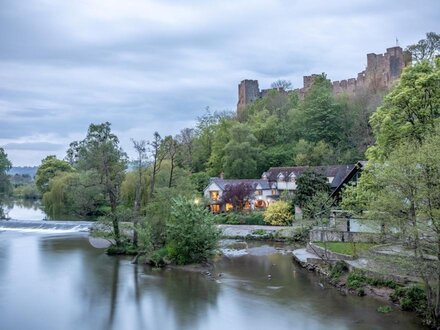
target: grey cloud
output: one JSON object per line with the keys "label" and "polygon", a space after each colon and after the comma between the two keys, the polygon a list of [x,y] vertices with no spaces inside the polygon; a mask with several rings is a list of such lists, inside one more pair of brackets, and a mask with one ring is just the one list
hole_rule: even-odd
{"label": "grey cloud", "polygon": [[38,151],[38,144],[59,141],[65,151],[70,141],[84,137],[89,123],[112,121],[114,130],[120,133],[124,148],[130,148],[130,138],[148,138],[156,129],[163,135],[177,133],[179,129],[191,124],[207,105],[216,110],[234,110],[237,100],[237,84],[244,78],[259,79],[262,89],[278,78],[291,80],[294,86],[301,86],[303,75],[324,72],[333,80],[354,77],[366,64],[366,53],[383,51],[394,44],[397,36],[403,46],[421,39],[425,32],[440,30],[440,2],[432,0],[423,2],[423,7],[413,1],[296,1],[287,0],[265,1],[228,0],[211,2],[197,0],[181,2],[177,1],[118,0],[77,2],[62,0],[30,0],[25,2],[0,0],[0,144],[36,142],[35,149],[26,155],[15,149],[8,153],[14,162],[22,165],[38,163],[48,152],[42,146]]}
{"label": "grey cloud", "polygon": [[37,142],[33,143],[9,143],[5,145],[4,146],[5,149],[10,150],[35,150],[56,151],[64,147],[62,144],[58,144],[45,142]]}

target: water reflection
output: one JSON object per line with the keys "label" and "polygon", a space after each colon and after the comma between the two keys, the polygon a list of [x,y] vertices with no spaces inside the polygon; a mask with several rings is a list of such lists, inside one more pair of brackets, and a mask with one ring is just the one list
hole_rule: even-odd
{"label": "water reflection", "polygon": [[54,236],[8,232],[0,232],[0,329],[215,329],[330,329],[417,329],[418,325],[411,314],[395,312],[385,316],[375,312],[380,303],[364,298],[341,296],[335,289],[322,289],[316,276],[295,266],[288,255],[275,254],[264,256],[251,254],[236,258],[223,258],[216,263],[213,271],[216,281],[197,273],[178,270],[155,270],[148,267],[131,264],[130,258],[119,258],[107,256],[102,249],[93,248],[84,234]]}
{"label": "water reflection", "polygon": [[20,220],[42,220],[47,218],[46,214],[43,210],[40,200],[14,199],[9,198],[5,198],[0,201],[0,218],[3,211],[3,218],[9,219]]}

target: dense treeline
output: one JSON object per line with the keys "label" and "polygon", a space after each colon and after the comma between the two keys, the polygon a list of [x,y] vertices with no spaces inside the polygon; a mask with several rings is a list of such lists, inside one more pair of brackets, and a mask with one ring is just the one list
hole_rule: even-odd
{"label": "dense treeline", "polygon": [[196,129],[184,129],[178,137],[178,141],[183,145],[178,158],[181,164],[192,172],[206,173],[210,176],[217,176],[223,171],[226,178],[255,178],[260,176],[262,172],[273,166],[318,165],[349,163],[363,158],[365,150],[373,141],[371,128],[367,119],[380,103],[383,97],[383,93],[366,91],[349,97],[345,95],[336,97],[332,94],[331,85],[324,73],[316,78],[304,100],[300,100],[296,93],[273,90],[264,97],[249,105],[238,119],[233,113],[207,113],[198,119]]}

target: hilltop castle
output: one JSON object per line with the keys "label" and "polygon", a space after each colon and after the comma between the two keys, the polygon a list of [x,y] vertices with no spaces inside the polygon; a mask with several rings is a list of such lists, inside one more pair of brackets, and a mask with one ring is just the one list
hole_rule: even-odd
{"label": "hilltop castle", "polygon": [[[334,95],[343,94],[353,95],[357,92],[363,90],[371,90],[375,92],[388,89],[398,77],[399,78],[404,68],[411,63],[411,54],[403,51],[401,47],[397,46],[396,47],[388,48],[384,54],[377,54],[373,53],[367,54],[367,66],[365,70],[359,73],[356,78],[352,78],[344,80],[331,82]],[[247,105],[260,98],[264,97],[271,89],[264,89],[260,91],[257,80],[246,80],[241,81],[238,87],[239,98],[237,106],[237,114],[242,113]],[[317,75],[303,76],[303,87],[288,92],[291,93],[297,93],[301,99],[303,98],[312,85],[314,80]],[[277,90],[284,91],[279,88]]]}

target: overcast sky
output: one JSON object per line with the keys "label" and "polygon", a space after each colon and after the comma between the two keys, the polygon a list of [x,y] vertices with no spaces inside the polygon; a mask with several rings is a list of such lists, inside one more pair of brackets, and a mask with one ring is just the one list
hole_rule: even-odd
{"label": "overcast sky", "polygon": [[89,124],[110,121],[126,152],[133,155],[130,138],[149,139],[156,130],[162,135],[175,134],[184,127],[192,127],[207,105],[213,110],[235,110],[237,99],[237,84],[244,79],[258,79],[262,88],[266,88],[276,79],[289,79],[295,87],[301,87],[303,75],[325,72],[332,81],[353,77],[366,67],[366,54],[370,52],[381,53],[396,44],[396,37],[402,47],[420,40],[429,31],[440,32],[440,1],[373,0],[315,1],[274,0],[270,1],[232,0],[207,1],[137,0],[0,0],[0,141],[15,166],[38,165],[44,156],[54,154],[63,158],[69,142],[84,138]]}

